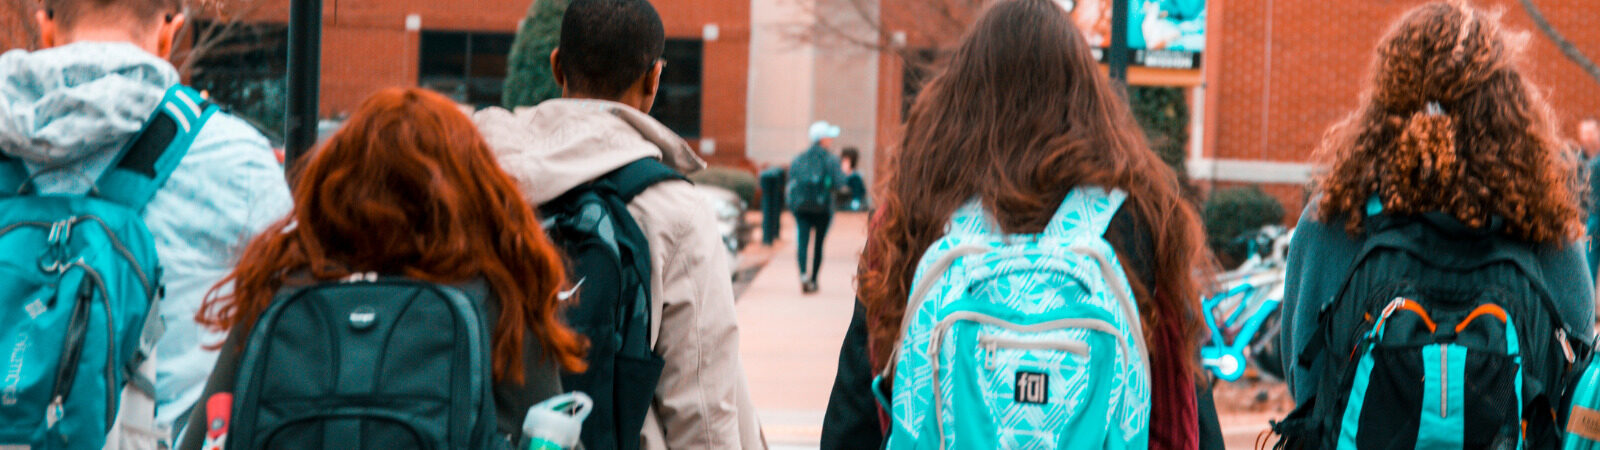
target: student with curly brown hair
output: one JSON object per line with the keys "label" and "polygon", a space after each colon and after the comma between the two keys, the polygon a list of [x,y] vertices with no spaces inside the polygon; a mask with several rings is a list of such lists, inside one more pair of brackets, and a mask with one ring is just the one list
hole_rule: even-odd
{"label": "student with curly brown hair", "polygon": [[1566,378],[1560,362],[1582,352],[1593,329],[1594,297],[1579,239],[1584,230],[1569,159],[1564,159],[1547,103],[1517,65],[1518,47],[1501,30],[1496,16],[1456,2],[1434,2],[1409,11],[1380,42],[1370,84],[1357,110],[1331,129],[1318,153],[1327,171],[1301,219],[1289,255],[1282,340],[1289,385],[1308,422],[1289,421],[1288,435],[1307,422],[1316,441],[1382,448],[1450,444],[1477,447],[1553,436],[1552,413]]}

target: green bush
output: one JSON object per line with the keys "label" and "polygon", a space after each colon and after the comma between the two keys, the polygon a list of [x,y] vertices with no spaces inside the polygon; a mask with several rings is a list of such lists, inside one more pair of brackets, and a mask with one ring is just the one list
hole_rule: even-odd
{"label": "green bush", "polygon": [[570,0],[536,0],[518,29],[509,58],[503,96],[503,105],[510,110],[522,106],[530,106],[561,96],[561,90],[553,78],[549,55],[559,44],[562,17]]}
{"label": "green bush", "polygon": [[1203,206],[1203,218],[1210,247],[1224,267],[1235,267],[1248,257],[1248,243],[1236,242],[1241,235],[1252,232],[1266,225],[1282,223],[1285,213],[1283,205],[1275,198],[1264,192],[1259,186],[1250,186],[1224,189],[1214,192]]}
{"label": "green bush", "polygon": [[1183,88],[1134,86],[1129,89],[1129,102],[1133,115],[1144,130],[1150,146],[1177,174],[1180,180],[1187,184],[1186,162],[1189,139],[1190,113]]}
{"label": "green bush", "polygon": [[755,208],[757,204],[758,182],[757,178],[752,174],[743,170],[725,167],[709,167],[688,177],[697,184],[722,187],[735,193],[746,203],[747,207]]}

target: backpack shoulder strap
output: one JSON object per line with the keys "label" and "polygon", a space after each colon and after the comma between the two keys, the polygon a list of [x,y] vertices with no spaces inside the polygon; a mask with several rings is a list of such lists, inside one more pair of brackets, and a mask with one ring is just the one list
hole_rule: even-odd
{"label": "backpack shoulder strap", "polygon": [[107,170],[95,184],[100,197],[136,209],[141,209],[163,185],[185,155],[205,123],[218,110],[216,106],[202,99],[198,92],[180,84],[170,88],[147,122],[142,133],[120,152],[114,165]]}
{"label": "backpack shoulder strap", "polygon": [[1107,189],[1096,186],[1078,186],[1068,193],[1047,225],[1044,232],[1047,236],[1065,237],[1083,233],[1087,233],[1093,236],[1104,236],[1117,212],[1127,197],[1126,193],[1118,189]]}
{"label": "backpack shoulder strap", "polygon": [[28,178],[28,174],[26,168],[21,160],[0,152],[0,197],[8,197],[14,195],[21,189],[23,184]]}
{"label": "backpack shoulder strap", "polygon": [[608,188],[617,194],[622,203],[627,204],[635,197],[650,187],[661,182],[672,180],[688,180],[685,176],[669,167],[656,158],[645,158],[626,165],[608,174],[596,181],[596,184]]}

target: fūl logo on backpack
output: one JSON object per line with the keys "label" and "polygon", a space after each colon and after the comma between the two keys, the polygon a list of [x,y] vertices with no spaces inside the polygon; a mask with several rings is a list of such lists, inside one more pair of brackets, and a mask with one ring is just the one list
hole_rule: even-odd
{"label": "f\u016bl logo on backpack", "polygon": [[1043,373],[1023,371],[1016,372],[1014,401],[1018,403],[1043,404],[1048,403],[1048,376]]}
{"label": "f\u016bl logo on backpack", "polygon": [[0,392],[0,403],[6,406],[15,405],[18,401],[17,393],[24,364],[25,353],[29,344],[29,339],[26,334],[22,334],[19,341],[15,344],[9,358],[4,379],[4,388]]}

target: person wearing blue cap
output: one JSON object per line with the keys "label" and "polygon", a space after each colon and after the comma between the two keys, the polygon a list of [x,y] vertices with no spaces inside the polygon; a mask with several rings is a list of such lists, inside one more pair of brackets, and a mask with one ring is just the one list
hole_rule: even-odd
{"label": "person wearing blue cap", "polygon": [[[829,148],[840,134],[841,128],[824,121],[818,121],[809,128],[811,146],[791,162],[785,196],[795,219],[798,238],[796,249],[803,293],[812,293],[818,289],[817,274],[820,268],[825,237],[833,216],[835,194],[844,183],[845,176],[842,172],[839,159],[829,152]],[[811,259],[808,267],[808,244],[812,245]]]}

